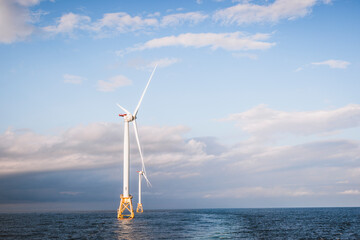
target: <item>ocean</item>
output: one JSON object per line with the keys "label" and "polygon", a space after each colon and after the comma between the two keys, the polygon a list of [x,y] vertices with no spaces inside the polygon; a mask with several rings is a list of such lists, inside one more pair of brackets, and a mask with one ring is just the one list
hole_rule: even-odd
{"label": "ocean", "polygon": [[272,209],[211,209],[189,210],[146,210],[141,214],[136,214],[133,220],[117,220],[115,211],[64,212],[40,213],[12,213],[0,214],[0,239],[121,239],[246,239],[360,239],[360,208],[276,208]]}

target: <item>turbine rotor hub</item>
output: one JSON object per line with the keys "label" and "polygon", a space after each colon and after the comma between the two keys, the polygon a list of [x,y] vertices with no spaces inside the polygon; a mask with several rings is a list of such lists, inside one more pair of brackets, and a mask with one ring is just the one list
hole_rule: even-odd
{"label": "turbine rotor hub", "polygon": [[133,122],[131,121],[135,120],[135,117],[131,114],[127,114],[124,116],[124,120],[128,122]]}

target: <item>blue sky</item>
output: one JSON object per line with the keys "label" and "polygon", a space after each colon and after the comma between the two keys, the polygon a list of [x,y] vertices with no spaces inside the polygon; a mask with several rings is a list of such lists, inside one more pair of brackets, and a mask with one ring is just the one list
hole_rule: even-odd
{"label": "blue sky", "polygon": [[[359,102],[360,44],[359,16],[360,4],[357,0],[204,0],[166,1],[2,0],[0,4],[0,123],[0,210],[105,209],[117,209],[122,185],[122,164],[123,120],[117,116],[122,111],[116,106],[116,102],[128,109],[134,109],[154,66],[158,67],[138,114],[139,133],[143,148],[147,172],[153,187],[144,189],[144,208],[265,207],[358,206],[360,199],[360,106]],[[136,145],[132,142],[130,193],[137,199],[137,171],[141,168]]]}

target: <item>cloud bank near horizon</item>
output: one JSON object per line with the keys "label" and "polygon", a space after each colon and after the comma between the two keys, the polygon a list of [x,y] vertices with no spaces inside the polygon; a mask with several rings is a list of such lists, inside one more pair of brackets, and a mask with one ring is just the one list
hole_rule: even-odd
{"label": "cloud bank near horizon", "polygon": [[[229,147],[210,137],[185,139],[184,135],[190,130],[184,126],[171,126],[165,127],[145,126],[140,129],[140,137],[143,147],[148,174],[154,184],[167,190],[161,193],[149,191],[150,196],[161,194],[171,197],[179,197],[185,192],[190,195],[209,200],[221,197],[249,198],[265,197],[269,198],[286,197],[294,198],[340,196],[358,196],[360,180],[360,167],[358,163],[360,154],[360,141],[355,139],[333,139],[314,141],[292,145],[273,145],[259,141],[242,141]],[[8,130],[0,136],[0,178],[10,179],[18,175],[79,171],[83,173],[97,171],[104,173],[98,181],[104,178],[112,184],[120,184],[121,168],[122,124],[114,123],[94,123],[89,125],[73,127],[56,136],[46,136],[27,130]],[[319,134],[324,132],[359,127],[359,105],[350,105],[329,111],[295,112],[276,111],[262,105],[241,113],[230,115],[227,120],[236,121],[242,129],[251,135],[274,134],[285,132],[296,134]],[[132,168],[140,168],[140,162],[135,143],[131,142]],[[165,182],[178,184],[182,183],[175,189],[167,187]],[[83,192],[76,189],[63,189],[58,192]],[[214,193],[223,188],[221,195]],[[81,194],[73,194],[72,197],[81,197]],[[218,124],[228,124],[222,121]]]}

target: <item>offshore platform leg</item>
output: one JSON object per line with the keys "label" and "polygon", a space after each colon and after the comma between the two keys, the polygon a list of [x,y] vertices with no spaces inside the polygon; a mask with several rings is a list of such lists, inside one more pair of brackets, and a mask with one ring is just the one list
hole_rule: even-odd
{"label": "offshore platform leg", "polygon": [[130,195],[129,197],[123,197],[122,193],[120,196],[121,199],[119,208],[117,212],[117,218],[120,219],[130,219],[134,218],[134,212],[132,202],[132,198],[134,198]]}
{"label": "offshore platform leg", "polygon": [[136,211],[138,213],[143,213],[143,208],[142,203],[138,203]]}

